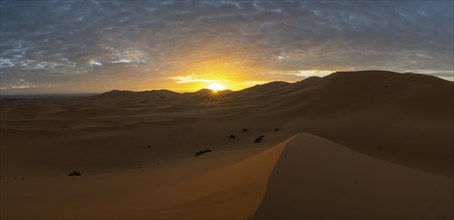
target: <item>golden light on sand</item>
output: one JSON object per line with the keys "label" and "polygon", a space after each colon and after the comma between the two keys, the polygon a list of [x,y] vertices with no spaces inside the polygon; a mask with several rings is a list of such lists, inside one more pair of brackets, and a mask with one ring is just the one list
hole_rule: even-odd
{"label": "golden light on sand", "polygon": [[228,89],[223,85],[222,84],[215,82],[217,83],[211,83],[207,88],[214,91],[215,92],[224,90]]}
{"label": "golden light on sand", "polygon": [[[454,219],[453,206],[453,125],[446,120],[451,119],[454,106],[445,104],[454,98],[452,82],[419,75],[380,71],[338,72],[329,77],[314,78],[292,83],[274,82],[259,86],[253,86],[264,82],[243,76],[233,76],[227,72],[216,71],[211,73],[201,72],[166,80],[169,84],[193,91],[177,93],[165,89],[133,92],[117,90],[90,96],[61,96],[57,98],[1,99],[0,135],[1,166],[0,173],[0,219],[102,219],[111,218],[113,214],[130,219],[286,219],[369,219],[377,216],[383,219],[417,219],[424,215],[429,219]],[[224,89],[234,90],[250,85],[247,89],[230,92]],[[77,212],[66,212],[73,207],[79,207]],[[392,115],[384,114],[382,110],[392,110]],[[394,125],[397,118],[401,118],[398,128]],[[125,186],[133,186],[124,194]],[[144,191],[153,196],[144,197]],[[256,79],[267,80],[267,76]]]}

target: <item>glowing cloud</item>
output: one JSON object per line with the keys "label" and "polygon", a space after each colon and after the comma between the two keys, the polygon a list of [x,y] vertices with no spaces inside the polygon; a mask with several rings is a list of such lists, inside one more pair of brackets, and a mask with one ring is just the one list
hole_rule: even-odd
{"label": "glowing cloud", "polygon": [[197,75],[199,74],[190,74],[192,75],[180,76],[176,76],[167,78],[170,79],[176,80],[176,83],[181,84],[186,83],[203,82],[207,83],[208,82],[214,82],[218,80],[212,80],[203,78],[207,76],[207,74]]}

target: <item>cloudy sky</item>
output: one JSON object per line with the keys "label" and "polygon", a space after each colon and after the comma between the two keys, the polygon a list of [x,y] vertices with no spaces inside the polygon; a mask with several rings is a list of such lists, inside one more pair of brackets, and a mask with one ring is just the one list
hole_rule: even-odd
{"label": "cloudy sky", "polygon": [[101,92],[113,89],[141,90],[166,88],[178,91],[192,91],[205,87],[216,80],[232,89],[238,89],[252,85],[275,80],[296,81],[312,75],[319,75],[342,70],[382,69],[404,72],[414,72],[431,74],[447,79],[453,80],[454,26],[454,1],[363,1],[158,1],[39,1],[1,0],[1,44],[1,94],[46,93],[70,93]]}

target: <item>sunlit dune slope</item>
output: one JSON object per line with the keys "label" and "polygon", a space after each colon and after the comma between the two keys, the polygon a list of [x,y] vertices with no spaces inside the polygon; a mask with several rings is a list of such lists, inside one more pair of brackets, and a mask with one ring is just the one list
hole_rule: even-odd
{"label": "sunlit dune slope", "polygon": [[[238,150],[223,150],[210,153],[196,158],[191,154],[167,158],[163,157],[128,169],[116,169],[112,167],[111,171],[94,172],[97,166],[92,164],[92,169],[82,168],[82,177],[68,177],[63,173],[59,175],[45,174],[41,172],[41,176],[26,175],[25,179],[2,178],[1,191],[2,219],[16,218],[23,219],[247,219],[251,217],[260,203],[264,195],[269,177],[275,164],[287,141],[275,145],[258,148],[251,143],[245,148]],[[105,151],[105,157],[115,157],[112,152]],[[129,149],[139,154],[137,150]]]}

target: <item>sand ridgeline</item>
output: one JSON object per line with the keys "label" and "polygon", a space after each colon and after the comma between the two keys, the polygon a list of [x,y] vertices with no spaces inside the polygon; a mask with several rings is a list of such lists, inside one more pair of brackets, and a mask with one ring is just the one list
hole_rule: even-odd
{"label": "sand ridgeline", "polygon": [[[238,91],[225,91],[214,95],[206,90],[181,94],[166,90],[158,90],[142,92],[114,91],[90,97],[20,100],[2,99],[0,111],[0,203],[0,219],[337,219],[362,219],[366,218],[387,219],[453,219],[454,121],[454,84],[434,77],[415,74],[402,74],[384,71],[338,72],[322,78],[312,77],[296,83],[275,82]],[[205,148],[212,151],[195,157],[195,153]],[[66,176],[73,171],[80,171],[82,176]],[[261,135],[265,136],[257,143],[253,142]]]}

